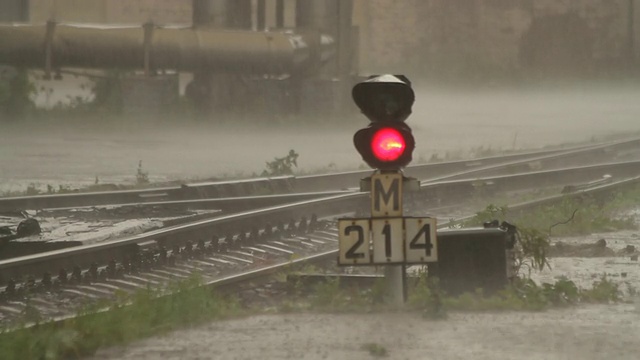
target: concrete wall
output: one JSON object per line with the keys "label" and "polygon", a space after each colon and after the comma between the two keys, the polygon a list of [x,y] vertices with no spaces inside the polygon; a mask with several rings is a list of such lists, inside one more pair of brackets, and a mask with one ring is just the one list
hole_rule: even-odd
{"label": "concrete wall", "polygon": [[[535,69],[543,71],[572,69],[577,62],[581,64],[578,68],[585,71],[597,71],[629,63],[631,49],[638,56],[640,44],[640,0],[409,0],[404,1],[384,0],[356,0],[356,25],[360,27],[360,52],[361,67],[372,72],[396,72],[408,69],[422,70],[430,74],[467,73],[494,71],[507,72]],[[633,46],[630,46],[629,25],[632,20],[635,24]],[[630,1],[635,3],[634,14],[630,13]]]}

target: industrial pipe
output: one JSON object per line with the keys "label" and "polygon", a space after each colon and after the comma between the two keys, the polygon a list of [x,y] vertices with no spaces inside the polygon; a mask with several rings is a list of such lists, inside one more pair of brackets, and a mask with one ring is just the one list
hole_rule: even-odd
{"label": "industrial pipe", "polygon": [[259,74],[281,74],[309,70],[332,56],[334,51],[334,39],[328,36],[304,35],[288,32],[263,32],[212,30],[188,28],[149,26],[131,27],[71,25],[50,22],[46,25],[0,25],[0,64],[32,68],[46,68],[75,67],[84,68],[167,69],[186,71],[202,71],[239,72]]}

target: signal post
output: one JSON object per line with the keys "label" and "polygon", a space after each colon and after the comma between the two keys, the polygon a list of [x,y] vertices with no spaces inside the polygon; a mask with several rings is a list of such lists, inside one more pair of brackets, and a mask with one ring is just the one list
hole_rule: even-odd
{"label": "signal post", "polygon": [[402,203],[404,186],[418,181],[403,177],[402,169],[411,161],[415,143],[411,130],[404,122],[410,114],[414,99],[414,93],[408,79],[401,75],[382,75],[373,77],[354,86],[352,93],[353,99],[362,112],[371,122],[368,127],[360,130],[354,135],[354,145],[366,163],[375,170],[374,174],[361,182],[361,191],[371,191],[371,218],[345,218],[339,220],[339,253],[338,264],[345,266],[370,265],[384,265],[387,290],[387,299],[390,304],[399,306],[403,304],[405,299],[405,268],[407,264],[419,264],[437,261],[436,222],[434,218],[424,217],[404,217]]}

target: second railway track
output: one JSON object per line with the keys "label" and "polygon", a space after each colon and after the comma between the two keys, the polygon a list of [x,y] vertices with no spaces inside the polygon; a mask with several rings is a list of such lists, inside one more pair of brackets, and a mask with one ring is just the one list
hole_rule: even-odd
{"label": "second railway track", "polygon": [[[276,194],[333,191],[356,187],[360,179],[370,174],[372,171],[354,171],[340,173],[303,176],[286,176],[241,180],[193,183],[174,186],[135,190],[72,193],[0,198],[0,212],[30,209],[43,209],[122,204],[136,204],[174,202],[184,202],[190,200],[245,197],[262,193]],[[522,172],[533,169],[550,169],[566,166],[608,161],[618,153],[640,150],[640,138],[632,139],[561,149],[538,151],[466,160],[410,166],[405,170],[405,174],[419,179],[432,181],[458,179],[468,177],[472,173],[476,176],[487,176]],[[225,204],[230,205],[230,199]]]}
{"label": "second railway track", "polygon": [[[270,273],[290,263],[293,258],[300,262],[336,257],[337,239],[333,221],[336,216],[367,211],[368,203],[366,193],[350,193],[263,209],[243,212],[171,227],[115,241],[0,261],[0,280],[4,288],[0,302],[0,315],[7,321],[19,316],[26,306],[36,306],[40,312],[48,317],[61,316],[74,310],[60,305],[74,303],[80,299],[96,299],[110,295],[116,288],[131,292],[150,285],[157,286],[189,277],[193,272],[202,273],[206,284],[213,285],[241,281]],[[545,185],[560,185],[580,179],[594,185],[570,194],[557,194],[519,205],[511,210],[527,208],[559,200],[566,196],[577,196],[632,185],[638,181],[637,164],[633,161],[600,167],[581,167],[559,171]],[[414,202],[425,203],[418,209],[422,212],[436,212],[432,196],[445,187],[475,186],[480,179],[468,179],[449,182],[424,183],[422,191],[412,194]],[[482,179],[512,190],[543,184],[540,179],[550,175],[540,173],[523,174]],[[458,199],[440,194],[438,206],[460,203]],[[616,177],[604,183],[592,182],[593,178],[601,177],[603,173],[617,173]],[[470,213],[474,211],[459,209]]]}

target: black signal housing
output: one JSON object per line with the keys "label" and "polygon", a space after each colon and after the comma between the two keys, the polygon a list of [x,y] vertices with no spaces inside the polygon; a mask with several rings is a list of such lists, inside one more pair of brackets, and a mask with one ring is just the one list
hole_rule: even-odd
{"label": "black signal housing", "polygon": [[[360,130],[354,135],[354,145],[366,163],[372,168],[387,171],[397,171],[409,164],[412,159],[412,153],[415,147],[415,141],[410,128],[404,122],[412,112],[412,106],[415,100],[415,95],[411,87],[411,82],[403,75],[387,75],[374,76],[354,86],[352,90],[352,96],[355,103],[361,111],[371,122],[368,127]],[[384,129],[392,129],[384,133]],[[384,142],[380,143],[381,136]]]}

